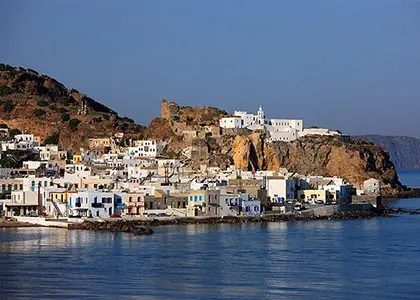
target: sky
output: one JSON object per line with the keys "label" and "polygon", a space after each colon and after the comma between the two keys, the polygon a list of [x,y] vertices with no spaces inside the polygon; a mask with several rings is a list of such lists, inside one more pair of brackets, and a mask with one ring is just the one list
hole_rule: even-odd
{"label": "sky", "polygon": [[175,101],[181,105],[202,106],[215,106],[230,112],[237,110],[256,111],[261,104],[269,118],[303,118],[305,127],[317,126],[340,130],[353,135],[372,133],[390,135],[420,136],[420,1],[412,0],[199,0],[118,0],[18,1],[1,0],[0,5],[0,62],[34,69],[55,78],[70,88],[74,88],[142,124],[147,124],[160,113],[160,100],[164,98]]}

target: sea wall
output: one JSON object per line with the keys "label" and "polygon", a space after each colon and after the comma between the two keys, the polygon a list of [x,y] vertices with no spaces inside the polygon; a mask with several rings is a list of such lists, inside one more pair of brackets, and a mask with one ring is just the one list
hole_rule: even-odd
{"label": "sea wall", "polygon": [[17,217],[13,217],[19,222],[23,222],[36,225],[47,227],[66,228],[68,228],[68,223],[66,222],[55,221],[51,220],[51,221],[47,219],[38,217],[21,217],[15,216]]}

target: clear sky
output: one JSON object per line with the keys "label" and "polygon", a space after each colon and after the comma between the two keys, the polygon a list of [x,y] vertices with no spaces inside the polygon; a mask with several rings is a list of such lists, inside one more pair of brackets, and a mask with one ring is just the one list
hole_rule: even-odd
{"label": "clear sky", "polygon": [[266,1],[236,0],[205,0],[71,1],[15,1],[1,0],[0,5],[0,62],[18,66],[29,67],[56,78],[68,87],[74,88],[109,106],[121,114],[145,124],[158,115],[162,98],[176,101],[182,105],[202,106],[211,105],[230,111],[237,109],[253,111],[261,104],[269,117],[305,119],[305,126],[315,125],[338,129],[351,134],[376,133],[380,134],[420,136],[420,1],[410,0],[279,0]]}

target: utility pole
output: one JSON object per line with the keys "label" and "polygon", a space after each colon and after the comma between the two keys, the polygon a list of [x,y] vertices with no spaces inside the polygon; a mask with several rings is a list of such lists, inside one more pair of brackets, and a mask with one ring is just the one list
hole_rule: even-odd
{"label": "utility pole", "polygon": [[40,189],[41,185],[41,182],[38,182],[37,196],[38,198],[38,215],[42,215],[43,213],[43,209],[41,195]]}

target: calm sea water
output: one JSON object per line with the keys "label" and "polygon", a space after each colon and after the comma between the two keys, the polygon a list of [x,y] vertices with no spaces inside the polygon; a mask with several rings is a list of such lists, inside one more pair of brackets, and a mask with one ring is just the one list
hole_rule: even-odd
{"label": "calm sea water", "polygon": [[398,173],[399,179],[401,183],[410,187],[420,187],[420,171],[418,170],[398,170]]}
{"label": "calm sea water", "polygon": [[[0,299],[44,299],[48,298],[87,299],[420,299],[420,216],[400,215],[395,217],[364,220],[296,222],[260,224],[169,226],[157,228],[152,236],[140,237],[119,233],[106,233],[40,228],[0,229]],[[420,198],[396,201],[393,206],[420,208]]]}

